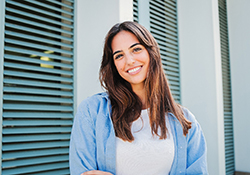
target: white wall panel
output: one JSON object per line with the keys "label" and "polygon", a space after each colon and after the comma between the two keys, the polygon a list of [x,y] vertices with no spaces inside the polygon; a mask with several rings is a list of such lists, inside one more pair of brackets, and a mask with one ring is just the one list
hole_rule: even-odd
{"label": "white wall panel", "polygon": [[232,96],[234,123],[235,164],[236,171],[246,172],[250,173],[250,149],[250,132],[249,128],[250,118],[249,110],[250,104],[250,67],[249,69],[250,61],[250,22],[249,18],[250,14],[250,0],[228,0],[227,2],[228,8],[228,12],[229,42],[231,65],[232,91]]}
{"label": "white wall panel", "polygon": [[201,125],[207,141],[208,151],[208,169],[209,173],[214,175],[221,174],[225,174],[225,164],[224,141],[223,101],[222,84],[222,77],[220,45],[220,41],[218,9],[218,0],[206,1],[191,0],[187,1],[177,0],[178,8],[178,22],[180,67],[181,89],[181,97],[182,105],[187,107],[194,114]]}

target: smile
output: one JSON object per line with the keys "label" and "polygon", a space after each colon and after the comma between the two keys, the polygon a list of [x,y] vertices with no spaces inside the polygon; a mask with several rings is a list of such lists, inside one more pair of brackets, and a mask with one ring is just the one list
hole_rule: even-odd
{"label": "smile", "polygon": [[139,70],[143,67],[141,66],[134,68],[127,71],[127,72],[131,74],[135,74],[135,73],[139,72]]}

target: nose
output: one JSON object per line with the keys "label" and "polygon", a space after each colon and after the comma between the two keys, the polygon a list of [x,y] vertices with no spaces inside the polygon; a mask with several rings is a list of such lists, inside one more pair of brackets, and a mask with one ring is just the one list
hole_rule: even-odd
{"label": "nose", "polygon": [[131,65],[135,63],[135,60],[133,55],[131,54],[127,54],[126,57],[126,63],[129,65]]}

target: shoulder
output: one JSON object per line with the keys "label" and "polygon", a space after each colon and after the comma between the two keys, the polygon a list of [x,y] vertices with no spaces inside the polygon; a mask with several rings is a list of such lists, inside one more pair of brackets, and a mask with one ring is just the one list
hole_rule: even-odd
{"label": "shoulder", "polygon": [[101,92],[103,93],[98,93],[86,98],[86,99],[83,100],[78,107],[78,109],[85,108],[87,107],[88,108],[94,107],[99,105],[103,103],[108,103],[109,99],[109,96],[107,92]]}
{"label": "shoulder", "polygon": [[[192,123],[192,127],[193,129],[193,125],[197,125],[198,124],[198,120],[197,122],[196,118],[193,113],[189,111],[190,110],[185,107],[181,106],[180,107],[183,113],[185,118]],[[180,124],[180,122],[172,112],[167,113],[170,115],[173,120],[174,121],[178,121]]]}
{"label": "shoulder", "polygon": [[193,113],[188,110],[187,108],[182,106],[183,107],[181,107],[183,112],[186,119],[193,123],[193,122],[197,122],[197,121]]}
{"label": "shoulder", "polygon": [[196,138],[194,137],[200,137],[202,135],[203,138],[203,132],[201,127],[199,123],[196,119],[195,117],[187,108],[183,107],[182,107],[184,115],[191,123],[192,121],[191,130],[190,128],[187,136],[187,139],[191,139],[192,137]]}
{"label": "shoulder", "polygon": [[109,96],[107,92],[103,92],[91,96],[83,100],[80,104],[77,109],[77,114],[86,115],[92,118],[93,117],[94,117],[98,114],[102,114],[102,113],[106,114],[109,110],[110,103],[109,102]]}

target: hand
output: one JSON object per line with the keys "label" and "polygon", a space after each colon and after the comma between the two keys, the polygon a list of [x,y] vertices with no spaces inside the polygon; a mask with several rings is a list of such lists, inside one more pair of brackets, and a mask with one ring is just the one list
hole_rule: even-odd
{"label": "hand", "polygon": [[92,171],[85,172],[80,175],[114,175],[108,172],[100,171],[96,170],[92,170]]}

